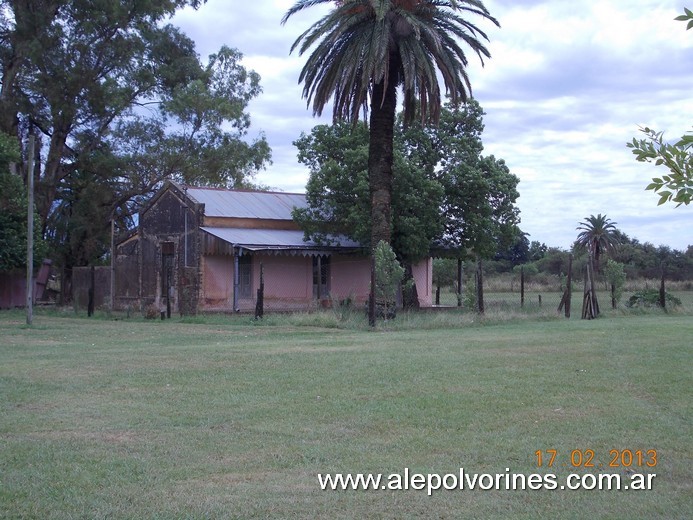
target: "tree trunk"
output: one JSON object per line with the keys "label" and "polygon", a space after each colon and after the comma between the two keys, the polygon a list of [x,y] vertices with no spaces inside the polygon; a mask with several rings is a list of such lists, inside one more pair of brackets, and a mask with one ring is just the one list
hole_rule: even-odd
{"label": "tree trunk", "polygon": [[397,69],[391,64],[390,80],[386,88],[383,81],[374,85],[371,102],[369,150],[368,168],[371,203],[371,218],[372,222],[371,239],[371,249],[373,250],[381,240],[391,244],[391,206],[394,126],[396,107],[396,85],[395,76],[392,72]]}

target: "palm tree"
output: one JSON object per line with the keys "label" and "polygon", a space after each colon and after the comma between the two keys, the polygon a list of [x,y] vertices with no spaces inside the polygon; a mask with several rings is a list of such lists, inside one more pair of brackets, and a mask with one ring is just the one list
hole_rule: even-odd
{"label": "palm tree", "polygon": [[370,109],[370,133],[368,165],[372,218],[371,249],[382,240],[390,244],[391,230],[390,208],[392,188],[393,139],[398,87],[403,89],[405,122],[413,121],[418,108],[423,122],[437,122],[440,114],[441,96],[440,76],[453,103],[465,102],[472,88],[465,69],[469,62],[459,42],[464,43],[478,55],[482,63],[490,54],[481,41],[489,39],[485,33],[460,15],[465,12],[480,16],[499,26],[480,0],[298,0],[282,19],[282,25],[293,15],[307,8],[320,4],[334,3],[334,8],[297,38],[291,49],[298,49],[300,56],[314,45],[298,79],[304,84],[303,96],[313,107],[313,114],[319,116],[328,102],[333,100],[333,118],[355,122]]}
{"label": "palm tree", "polygon": [[616,223],[611,221],[606,215],[598,214],[596,217],[592,215],[586,218],[576,229],[581,231],[577,237],[576,243],[579,247],[586,248],[596,270],[600,271],[600,257],[602,252],[607,252],[614,248],[618,243],[618,239]]}

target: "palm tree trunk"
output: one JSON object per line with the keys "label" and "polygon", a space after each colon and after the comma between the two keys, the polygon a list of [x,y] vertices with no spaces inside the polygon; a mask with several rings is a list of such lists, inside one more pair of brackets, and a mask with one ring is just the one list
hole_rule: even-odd
{"label": "palm tree trunk", "polygon": [[391,244],[391,206],[394,126],[396,107],[396,83],[392,74],[386,89],[382,82],[374,85],[371,103],[368,171],[371,202],[371,217],[372,221],[371,242],[372,251],[381,240]]}

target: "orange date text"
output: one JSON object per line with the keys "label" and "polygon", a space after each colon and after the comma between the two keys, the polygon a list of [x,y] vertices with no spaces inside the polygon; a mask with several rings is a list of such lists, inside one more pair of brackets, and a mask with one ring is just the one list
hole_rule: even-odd
{"label": "orange date text", "polygon": [[598,457],[596,451],[591,449],[574,449],[569,451],[561,452],[555,449],[535,450],[537,467],[556,467],[560,466],[576,468],[631,467],[647,467],[654,468],[657,464],[657,451],[653,449],[642,450],[620,449],[612,449],[602,457]]}

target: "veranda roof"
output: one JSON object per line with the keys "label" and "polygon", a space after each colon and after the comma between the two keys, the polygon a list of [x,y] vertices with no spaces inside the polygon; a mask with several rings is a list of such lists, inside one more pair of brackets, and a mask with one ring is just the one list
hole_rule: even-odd
{"label": "veranda roof", "polygon": [[310,255],[327,254],[338,252],[355,252],[363,249],[360,244],[341,235],[337,236],[331,236],[331,242],[336,245],[327,245],[319,244],[313,241],[304,241],[304,233],[299,230],[244,229],[234,228],[201,227],[202,230],[234,246],[252,251],[271,251]]}

